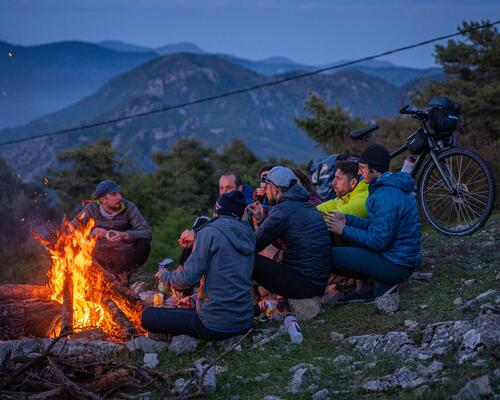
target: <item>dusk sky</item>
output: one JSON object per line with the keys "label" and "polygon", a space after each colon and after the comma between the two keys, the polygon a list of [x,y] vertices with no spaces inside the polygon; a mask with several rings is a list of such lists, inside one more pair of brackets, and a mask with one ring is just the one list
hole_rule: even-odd
{"label": "dusk sky", "polygon": [[[190,41],[209,52],[227,53],[250,59],[260,59],[271,56],[286,56],[297,62],[309,64],[319,64],[345,59],[354,59],[454,32],[464,19],[478,21],[486,19],[492,21],[500,19],[500,0],[400,0],[381,1],[377,0],[283,0],[253,0],[249,1],[229,0],[81,0],[0,0],[0,39],[16,44],[29,45],[68,40],[78,40],[94,42],[105,40],[119,40],[134,44],[155,47],[181,41]],[[386,58],[396,64],[417,67],[433,66],[433,44],[423,47]]]}

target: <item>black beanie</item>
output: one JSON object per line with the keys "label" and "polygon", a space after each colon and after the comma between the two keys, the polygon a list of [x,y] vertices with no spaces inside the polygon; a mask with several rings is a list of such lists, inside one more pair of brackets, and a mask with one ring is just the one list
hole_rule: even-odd
{"label": "black beanie", "polygon": [[237,190],[221,195],[216,202],[214,208],[215,213],[219,215],[226,215],[236,217],[240,219],[243,216],[246,205],[245,202],[245,198],[242,192]]}
{"label": "black beanie", "polygon": [[387,149],[383,146],[378,144],[374,144],[367,147],[361,155],[359,162],[367,165],[377,171],[383,173],[389,171],[390,161],[390,154]]}

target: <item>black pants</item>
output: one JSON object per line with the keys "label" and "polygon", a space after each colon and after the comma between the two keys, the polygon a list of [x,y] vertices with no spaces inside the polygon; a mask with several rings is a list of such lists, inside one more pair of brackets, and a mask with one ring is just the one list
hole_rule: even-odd
{"label": "black pants", "polygon": [[223,340],[235,336],[245,334],[251,327],[244,330],[232,332],[224,332],[214,331],[205,327],[199,318],[195,309],[185,308],[174,308],[148,307],[144,309],[141,318],[141,323],[144,329],[150,332],[178,335],[182,334],[191,336],[196,338],[213,341],[218,340]]}
{"label": "black pants", "polygon": [[151,249],[151,241],[147,239],[138,239],[131,243],[123,242],[119,242],[115,244],[109,244],[105,242],[98,241],[93,254],[94,259],[107,270],[117,276],[124,273],[127,277],[145,263],[149,256]]}
{"label": "black pants", "polygon": [[293,299],[302,299],[320,296],[324,294],[325,287],[321,287],[311,283],[307,278],[293,270],[285,264],[274,261],[266,257],[257,254],[255,258],[253,278],[257,283],[272,293],[278,295]]}

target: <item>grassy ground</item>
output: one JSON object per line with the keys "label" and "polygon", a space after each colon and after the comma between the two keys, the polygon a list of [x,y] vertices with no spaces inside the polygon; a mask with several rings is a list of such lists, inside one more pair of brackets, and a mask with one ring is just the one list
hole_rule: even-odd
{"label": "grassy ground", "polygon": [[[229,369],[218,377],[218,389],[212,399],[229,399],[236,394],[241,399],[259,399],[267,395],[277,395],[284,399],[311,399],[311,393],[291,394],[286,391],[291,375],[289,368],[301,362],[313,364],[322,369],[317,390],[327,388],[332,394],[332,398],[345,399],[367,399],[371,398],[414,399],[414,392],[398,390],[377,394],[366,393],[361,389],[351,389],[355,385],[360,385],[368,378],[383,376],[402,366],[401,359],[388,357],[379,359],[375,366],[365,367],[369,361],[350,349],[333,345],[329,337],[331,330],[347,334],[384,333],[396,330],[404,330],[404,320],[413,319],[424,325],[433,322],[455,319],[472,319],[478,314],[478,310],[462,311],[452,301],[459,296],[465,301],[489,289],[499,289],[499,282],[496,278],[500,270],[500,214],[496,213],[479,233],[465,238],[447,238],[429,230],[424,230],[424,261],[421,271],[434,272],[430,282],[406,284],[401,289],[401,309],[392,316],[377,314],[372,305],[356,304],[326,308],[324,313],[314,320],[301,323],[305,340],[301,345],[292,345],[285,336],[257,351],[250,350],[251,340],[244,342],[242,351],[232,353],[220,363]],[[472,377],[490,373],[498,367],[498,361],[491,357],[483,357],[489,362],[485,367],[476,368],[467,363],[457,366],[453,359],[453,351],[442,361],[446,364],[442,374],[448,378],[447,383],[432,387],[422,398],[435,399],[450,398]],[[202,342],[195,353],[176,356],[166,351],[161,354],[161,368],[167,372],[193,366],[193,361],[201,357],[215,358],[221,351],[214,348],[209,344]],[[341,354],[352,355],[356,361],[365,361],[358,369],[347,364],[343,366],[332,362],[333,358]],[[255,382],[253,378],[268,371],[272,376],[261,382]],[[475,279],[477,283],[467,286],[462,280]],[[279,327],[279,322],[267,323],[271,327]],[[261,329],[266,324],[255,327]]]}

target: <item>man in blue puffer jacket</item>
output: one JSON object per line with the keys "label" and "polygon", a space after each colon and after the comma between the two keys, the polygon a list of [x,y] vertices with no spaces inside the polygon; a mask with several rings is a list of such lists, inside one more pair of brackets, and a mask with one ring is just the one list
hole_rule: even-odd
{"label": "man in blue puffer jacket", "polygon": [[362,287],[350,296],[350,300],[363,300],[370,302],[376,298],[395,289],[397,284],[407,279],[421,262],[421,225],[417,205],[413,194],[415,183],[412,177],[405,173],[393,173],[389,171],[390,154],[382,145],[370,145],[361,156],[359,171],[365,182],[369,184],[369,194],[366,204],[369,218],[363,218],[337,213],[327,219],[327,224],[331,232],[340,235],[355,247],[337,247],[332,250],[333,267],[331,272],[352,278],[364,280],[371,279],[375,281],[375,291]]}

